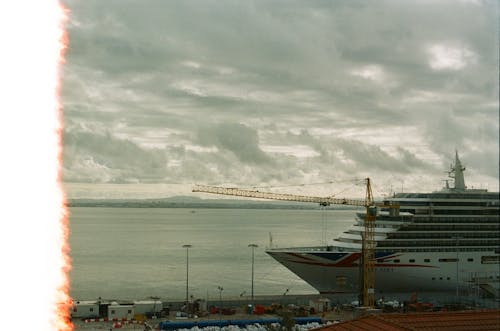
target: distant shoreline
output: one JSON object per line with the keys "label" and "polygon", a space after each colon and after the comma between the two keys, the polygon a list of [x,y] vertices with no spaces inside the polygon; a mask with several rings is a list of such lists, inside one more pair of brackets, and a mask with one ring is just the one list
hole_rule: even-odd
{"label": "distant shoreline", "polygon": [[[243,200],[215,199],[203,200],[205,199],[174,197],[165,199],[69,199],[66,205],[69,207],[97,207],[120,208],[174,208],[199,209],[203,208],[226,209],[294,209],[313,210],[321,208],[317,204],[311,203],[292,203],[272,201],[266,202],[261,201]],[[355,210],[355,207],[347,206],[335,206],[324,207],[322,208],[340,210]]]}

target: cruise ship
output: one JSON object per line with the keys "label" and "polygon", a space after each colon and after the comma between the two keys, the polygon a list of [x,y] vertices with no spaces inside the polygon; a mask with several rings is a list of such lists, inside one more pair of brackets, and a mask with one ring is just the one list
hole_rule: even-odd
{"label": "cruise ship", "polygon": [[[377,212],[375,227],[375,295],[380,297],[390,293],[410,293],[445,292],[458,293],[468,289],[482,290],[494,296],[498,296],[500,276],[500,238],[499,193],[480,189],[468,189],[465,184],[463,167],[456,152],[455,161],[450,170],[451,185],[447,182],[442,190],[430,193],[398,193],[385,200],[383,204],[400,204],[399,210],[380,208]],[[359,293],[360,262],[365,213],[357,213],[355,224],[326,246],[291,248],[270,248],[265,252],[323,294]]]}

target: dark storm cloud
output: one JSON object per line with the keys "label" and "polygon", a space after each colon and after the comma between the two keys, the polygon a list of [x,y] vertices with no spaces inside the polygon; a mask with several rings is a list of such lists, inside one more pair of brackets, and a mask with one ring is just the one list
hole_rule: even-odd
{"label": "dark storm cloud", "polygon": [[237,123],[222,123],[215,126],[201,129],[198,134],[199,144],[202,145],[212,145],[224,150],[227,150],[233,153],[241,162],[248,163],[265,163],[270,162],[270,158],[259,148],[259,143],[257,133],[256,131],[244,125]]}
{"label": "dark storm cloud", "polygon": [[64,139],[66,146],[63,159],[65,170],[63,180],[81,182],[103,182],[122,183],[155,182],[161,181],[167,175],[166,168],[167,158],[163,150],[146,150],[142,149],[132,142],[113,138],[110,134],[102,135],[94,133],[80,132],[64,133]]}
{"label": "dark storm cloud", "polygon": [[[71,181],[106,182],[112,181],[163,182],[229,182],[246,184],[315,181],[361,172],[365,175],[410,177],[426,173],[439,184],[442,167],[447,166],[457,148],[478,180],[498,181],[498,3],[491,1],[208,1],[74,1],[65,1],[72,14],[68,26],[70,42],[63,74],[63,101],[67,126],[65,180]],[[125,147],[113,149],[116,154],[103,152],[104,145]]]}

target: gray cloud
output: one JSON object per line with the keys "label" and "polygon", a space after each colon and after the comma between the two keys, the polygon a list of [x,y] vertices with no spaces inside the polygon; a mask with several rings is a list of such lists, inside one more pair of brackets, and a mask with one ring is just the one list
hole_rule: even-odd
{"label": "gray cloud", "polygon": [[167,174],[166,168],[167,158],[163,150],[146,150],[129,141],[113,138],[109,133],[105,135],[87,132],[65,132],[64,139],[66,145],[63,159],[65,170],[63,180],[81,182],[105,182],[122,183],[155,182],[162,181]]}
{"label": "gray cloud", "polygon": [[498,187],[498,5],[492,1],[424,1],[412,2],[388,1],[270,1],[148,1],[86,1],[66,0],[71,15],[68,29],[70,43],[63,72],[62,98],[66,122],[64,179],[69,182],[131,182],[186,183],[199,182],[279,185],[286,182],[319,181],[355,175],[380,177],[384,180],[404,178],[406,186],[421,185],[423,175],[439,185],[440,177],[458,149],[470,171],[471,181],[487,181]]}
{"label": "gray cloud", "polygon": [[199,143],[202,145],[213,145],[221,149],[227,150],[233,153],[241,162],[248,163],[266,163],[270,162],[270,158],[259,148],[259,143],[257,133],[256,131],[244,125],[237,123],[221,123],[213,127],[204,128],[199,131],[198,135]]}

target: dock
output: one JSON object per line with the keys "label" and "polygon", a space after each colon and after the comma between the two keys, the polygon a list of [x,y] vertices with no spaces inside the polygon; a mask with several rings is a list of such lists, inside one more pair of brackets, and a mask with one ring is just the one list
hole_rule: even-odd
{"label": "dock", "polygon": [[[180,328],[185,328],[233,324],[242,326],[251,323],[279,323],[284,316],[292,319],[303,318],[300,323],[314,322],[317,326],[332,323],[336,323],[353,320],[365,314],[367,310],[358,309],[351,304],[353,296],[349,295],[330,297],[318,294],[308,294],[304,295],[275,295],[255,296],[253,306],[250,297],[239,297],[205,300],[201,299],[195,300],[188,305],[182,300],[174,300],[170,301],[160,298],[162,305],[162,313],[153,316],[137,315],[130,319],[112,320],[105,318],[81,319],[74,319],[75,330],[92,330],[121,328],[123,330],[144,330],[146,325],[157,329],[161,326],[165,329],[173,330]],[[413,312],[423,312],[447,310],[470,310],[486,308],[498,308],[498,302],[491,301],[488,305],[475,307],[464,304],[449,304],[441,306],[436,306],[423,302],[409,304],[409,302],[401,302],[397,305],[388,306],[370,311],[370,314],[386,312],[402,313]],[[125,305],[130,305],[131,301],[124,300],[118,303]],[[199,305],[194,306],[197,301]]]}

